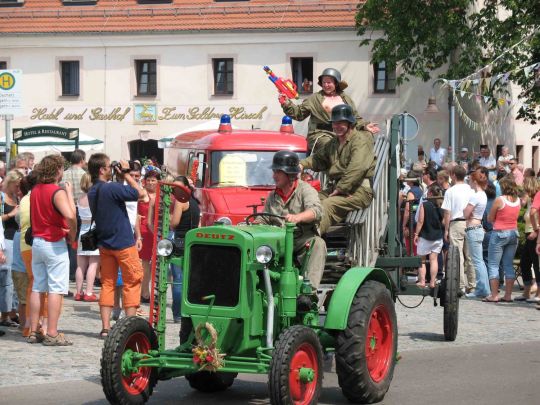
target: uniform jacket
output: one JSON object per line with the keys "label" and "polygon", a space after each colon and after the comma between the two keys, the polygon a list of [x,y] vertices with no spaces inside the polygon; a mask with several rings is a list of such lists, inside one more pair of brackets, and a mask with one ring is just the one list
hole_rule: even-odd
{"label": "uniform jacket", "polygon": [[315,171],[327,171],[329,179],[335,182],[335,189],[339,190],[342,194],[349,195],[354,193],[362,184],[366,179],[370,179],[374,176],[376,161],[376,157],[374,153],[374,143],[372,134],[367,131],[358,131],[354,129],[347,135],[345,143],[342,146],[335,137],[320,150],[300,162],[305,169],[311,169]]}
{"label": "uniform jacket", "polygon": [[[274,214],[284,216],[288,214],[298,214],[308,209],[312,209],[315,214],[315,221],[311,223],[303,223],[297,224],[297,230],[295,230],[295,251],[304,246],[306,241],[313,237],[318,235],[317,226],[322,216],[322,206],[317,192],[311,185],[298,179],[297,187],[286,202],[274,191],[270,192],[265,203],[264,212],[268,212]],[[261,216],[260,220],[265,223],[280,226],[284,226],[284,221],[278,218]]]}

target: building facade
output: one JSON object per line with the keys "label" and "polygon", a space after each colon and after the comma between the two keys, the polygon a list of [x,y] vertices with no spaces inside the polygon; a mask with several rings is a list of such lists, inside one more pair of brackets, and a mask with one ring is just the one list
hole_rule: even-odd
{"label": "building facade", "polygon": [[[269,65],[277,76],[289,77],[297,84],[301,99],[319,90],[316,78],[325,67],[335,67],[349,84],[347,91],[363,117],[382,126],[394,114],[406,111],[414,115],[419,123],[419,135],[408,144],[408,158],[415,161],[416,145],[423,145],[427,151],[436,137],[441,138],[444,146],[449,144],[449,118],[446,89],[435,92],[439,113],[424,112],[433,85],[413,79],[400,87],[395,85],[395,72],[388,71],[383,63],[371,65],[369,47],[359,47],[360,39],[354,30],[354,16],[358,2],[347,0],[284,1],[280,0],[218,1],[205,0],[188,4],[179,0],[71,0],[55,1],[33,0],[0,0],[0,68],[22,69],[24,113],[14,118],[13,127],[27,127],[45,122],[71,128],[104,141],[105,152],[115,159],[159,155],[156,142],[191,128],[201,128],[225,113],[230,114],[234,125],[240,128],[278,129],[283,114],[277,99],[277,91],[266,76],[262,66]],[[539,156],[529,135],[539,130],[525,123],[517,123],[509,114],[504,124],[472,132],[455,117],[457,147],[464,146],[474,149],[487,142],[494,152],[496,146],[505,143],[520,156],[526,165],[538,168]],[[307,122],[294,123],[296,132],[307,133]]]}

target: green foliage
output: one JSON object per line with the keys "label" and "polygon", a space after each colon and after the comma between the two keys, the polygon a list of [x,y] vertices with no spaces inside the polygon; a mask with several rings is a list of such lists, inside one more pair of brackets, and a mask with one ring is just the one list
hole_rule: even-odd
{"label": "green foliage", "polygon": [[[523,39],[527,38],[483,72],[484,78],[527,66],[540,61],[540,0],[486,0],[479,2],[472,0],[368,0],[359,5],[356,20],[358,35],[363,36],[361,46],[372,46],[372,62],[385,61],[390,69],[399,66],[397,81],[399,85],[413,76],[426,81],[430,80],[434,69],[446,67],[446,72],[440,76],[450,79],[461,79],[481,69]],[[523,90],[519,96],[527,106],[519,109],[518,118],[529,120],[534,124],[540,117],[540,70],[526,77],[522,70],[511,75],[510,79],[520,85]],[[502,97],[508,93],[507,85],[500,80],[492,84],[485,95]],[[497,108],[496,99],[491,108]]]}

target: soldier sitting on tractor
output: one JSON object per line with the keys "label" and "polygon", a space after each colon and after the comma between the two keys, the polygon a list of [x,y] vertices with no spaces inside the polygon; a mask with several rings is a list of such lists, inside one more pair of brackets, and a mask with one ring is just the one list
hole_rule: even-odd
{"label": "soldier sitting on tractor", "polygon": [[326,255],[326,244],[319,236],[317,225],[321,218],[322,212],[321,204],[316,191],[313,187],[297,178],[300,172],[298,155],[291,151],[280,151],[274,154],[272,166],[273,178],[277,188],[269,194],[264,207],[264,212],[282,216],[284,220],[276,217],[264,216],[257,218],[258,222],[281,226],[286,222],[295,223],[297,227],[294,234],[294,249],[296,258],[301,264],[306,257],[306,244],[309,243],[311,250],[306,263],[307,276],[313,287],[318,288],[323,274]]}
{"label": "soldier sitting on tractor", "polygon": [[323,209],[323,216],[320,223],[320,233],[325,234],[331,226],[340,222],[345,218],[348,212],[369,206],[373,198],[372,179],[375,171],[376,159],[374,152],[374,143],[372,134],[367,131],[359,131],[355,128],[356,120],[351,106],[344,104],[335,106],[332,110],[331,123],[336,136],[321,149],[314,154],[300,162],[301,168],[317,171],[327,171],[330,182],[328,188],[319,193]]}

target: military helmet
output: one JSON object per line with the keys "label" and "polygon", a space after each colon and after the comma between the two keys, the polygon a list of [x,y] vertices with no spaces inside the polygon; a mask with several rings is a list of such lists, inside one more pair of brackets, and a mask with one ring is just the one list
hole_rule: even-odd
{"label": "military helmet", "polygon": [[273,157],[273,160],[271,168],[273,170],[280,170],[288,174],[297,174],[300,172],[298,155],[294,152],[286,150],[282,150],[275,153]]}
{"label": "military helmet", "polygon": [[341,104],[333,107],[331,114],[331,122],[343,121],[347,121],[352,124],[356,124],[356,118],[353,113],[352,106],[345,104]]}
{"label": "military helmet", "polygon": [[323,76],[327,76],[331,77],[335,79],[336,87],[336,91],[341,91],[345,89],[348,85],[346,82],[341,80],[341,74],[337,69],[331,68],[325,68],[321,74],[318,78],[318,83],[322,88],[322,80]]}

